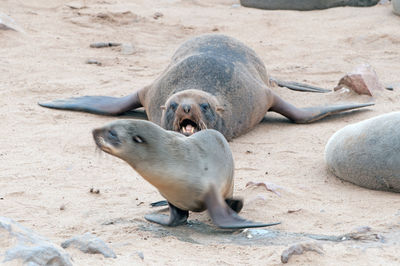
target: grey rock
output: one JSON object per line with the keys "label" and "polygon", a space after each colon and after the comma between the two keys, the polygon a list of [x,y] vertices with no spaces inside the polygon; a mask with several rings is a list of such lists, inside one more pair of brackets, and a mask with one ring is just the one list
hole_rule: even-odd
{"label": "grey rock", "polygon": [[300,11],[325,9],[334,7],[345,6],[350,6],[363,7],[376,5],[380,0],[322,0],[285,0],[239,0],[242,6],[262,9],[273,10],[300,10]]}
{"label": "grey rock", "polygon": [[393,112],[362,121],[358,123],[349,125],[338,131],[329,139],[325,149],[325,159],[329,170],[333,172],[337,177],[365,188],[395,192],[400,192],[400,112]]}
{"label": "grey rock", "polygon": [[22,28],[20,28],[12,18],[0,12],[0,30],[12,30],[16,31],[23,32]]}
{"label": "grey rock", "polygon": [[70,246],[76,247],[80,250],[85,253],[96,254],[102,254],[107,258],[116,258],[116,256],[113,250],[108,247],[103,241],[94,235],[88,232],[83,235],[79,236],[76,236],[68,240],[64,241],[61,245],[63,248],[67,248]]}
{"label": "grey rock", "polygon": [[398,0],[392,0],[393,12],[394,13],[397,15],[400,15],[400,1]]}
{"label": "grey rock", "polygon": [[[3,262],[7,262],[12,260],[19,259],[23,261],[23,263],[34,266],[37,265],[62,266],[72,266],[69,255],[66,253],[59,247],[53,244],[45,238],[36,234],[31,230],[8,218],[4,217],[0,217],[0,236],[4,241],[1,243],[8,243],[7,247],[0,247],[0,256],[4,253],[4,258]],[[9,249],[9,245],[14,245],[16,241],[18,243]]]}

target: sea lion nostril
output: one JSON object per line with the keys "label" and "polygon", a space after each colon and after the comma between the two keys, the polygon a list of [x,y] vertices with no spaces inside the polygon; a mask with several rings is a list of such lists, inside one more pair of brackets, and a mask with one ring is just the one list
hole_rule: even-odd
{"label": "sea lion nostril", "polygon": [[191,106],[188,104],[183,104],[182,107],[185,113],[189,113],[191,109]]}
{"label": "sea lion nostril", "polygon": [[112,140],[118,140],[118,136],[116,131],[111,129],[111,130],[108,131],[108,138]]}

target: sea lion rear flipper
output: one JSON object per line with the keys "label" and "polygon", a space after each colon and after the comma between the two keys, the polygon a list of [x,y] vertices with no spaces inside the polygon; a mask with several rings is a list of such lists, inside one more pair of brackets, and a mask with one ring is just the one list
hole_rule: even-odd
{"label": "sea lion rear flipper", "polygon": [[222,198],[220,194],[218,194],[215,188],[211,187],[209,192],[205,195],[205,203],[209,213],[215,225],[223,229],[238,229],[242,228],[263,227],[276,225],[281,223],[272,223],[268,224],[253,222],[245,219],[236,214],[226,203]]}
{"label": "sea lion rear flipper", "polygon": [[87,96],[57,100],[52,101],[48,102],[39,102],[38,104],[44,107],[56,109],[69,110],[79,111],[103,115],[118,115],[130,110],[132,110],[143,106],[141,102],[137,91],[135,93],[122,97],[95,96]]}
{"label": "sea lion rear flipper", "polygon": [[275,83],[279,86],[288,88],[292,90],[305,92],[309,92],[326,93],[331,92],[331,90],[321,88],[306,84],[302,83],[294,82],[288,82],[279,80],[274,78],[270,78],[271,81]]}
{"label": "sea lion rear flipper", "polygon": [[165,200],[163,200],[159,201],[150,203],[151,207],[156,207],[167,206],[168,204],[169,203]]}
{"label": "sea lion rear flipper", "polygon": [[315,107],[305,108],[298,108],[285,101],[275,94],[274,95],[274,101],[269,111],[271,111],[279,113],[296,123],[309,123],[323,118],[330,115],[341,112],[354,109],[375,105],[372,102],[368,103],[357,103],[340,105],[326,106]]}
{"label": "sea lion rear flipper", "polygon": [[189,213],[188,211],[182,210],[176,207],[170,203],[168,203],[169,205],[170,212],[170,216],[165,215],[156,213],[145,215],[145,219],[151,222],[152,222],[166,226],[177,226],[186,223]]}

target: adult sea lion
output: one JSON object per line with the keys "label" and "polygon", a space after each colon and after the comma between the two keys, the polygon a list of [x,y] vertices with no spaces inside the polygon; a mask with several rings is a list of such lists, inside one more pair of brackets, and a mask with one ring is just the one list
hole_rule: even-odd
{"label": "adult sea lion", "polygon": [[[222,35],[203,35],[191,39],[180,46],[173,56],[170,64],[153,83],[125,97],[87,96],[41,103],[39,105],[50,108],[74,110],[106,115],[117,115],[144,106],[149,120],[168,130],[178,131],[186,135],[208,128],[218,130],[229,140],[250,130],[262,120],[268,110],[280,113],[296,123],[308,123],[338,112],[373,105],[373,103],[305,108],[296,108],[282,99],[269,88],[270,81],[263,63],[253,50],[233,38]],[[298,85],[293,88],[298,89]]]}
{"label": "adult sea lion", "polygon": [[376,5],[380,0],[322,0],[324,1],[318,0],[263,0],[240,0],[240,3],[242,6],[256,8],[270,10],[298,10],[302,11],[317,10],[326,9],[336,7],[350,6],[353,7],[367,7]]}
{"label": "adult sea lion", "polygon": [[167,131],[149,121],[137,120],[118,120],[101,128],[93,130],[93,136],[97,146],[104,151],[125,161],[150,183],[156,187],[167,200],[170,208],[170,216],[159,214],[146,215],[145,218],[149,221],[168,226],[176,226],[185,223],[188,217],[189,211],[201,212],[207,209],[213,221],[218,227],[231,229],[242,228],[271,226],[279,223],[268,224],[252,222],[244,219],[237,215],[244,203],[240,200],[232,198],[234,185],[234,163],[229,146],[222,134],[215,130],[205,130],[188,137],[173,131]]}
{"label": "adult sea lion", "polygon": [[334,134],[329,140],[326,146],[325,153],[325,157],[329,170],[342,179],[363,187],[376,190],[382,190],[394,192],[400,192],[400,112],[393,112],[362,121],[345,127]]}

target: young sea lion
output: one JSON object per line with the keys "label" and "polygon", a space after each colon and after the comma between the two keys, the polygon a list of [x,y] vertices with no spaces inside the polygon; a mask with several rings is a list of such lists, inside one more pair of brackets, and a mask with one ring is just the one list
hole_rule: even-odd
{"label": "young sea lion", "polygon": [[167,131],[151,122],[140,120],[118,120],[98,129],[93,130],[93,136],[97,146],[104,151],[125,161],[150,183],[154,185],[167,200],[170,208],[170,216],[155,214],[146,215],[145,218],[149,221],[168,226],[176,226],[185,223],[188,217],[188,211],[200,212],[207,209],[213,221],[218,227],[230,229],[271,226],[279,223],[268,224],[252,222],[244,219],[237,215],[243,205],[241,200],[232,198],[234,185],[234,162],[229,146],[222,134],[214,130],[204,130],[187,138],[181,134],[171,131]]}
{"label": "young sea lion", "polygon": [[325,156],[328,167],[335,175],[342,179],[363,187],[376,190],[382,190],[394,192],[400,192],[400,112],[394,112],[362,121],[345,127],[334,134],[329,140],[326,146],[325,152]]}
{"label": "young sea lion", "polygon": [[106,115],[117,115],[144,106],[149,120],[168,130],[174,130],[189,135],[206,128],[218,130],[229,140],[250,130],[262,120],[268,110],[280,113],[296,123],[308,123],[338,112],[373,105],[373,103],[305,108],[296,108],[282,99],[270,89],[270,81],[263,63],[254,51],[235,39],[222,35],[203,35],[189,40],[180,46],[173,56],[172,61],[159,77],[150,85],[125,97],[87,96],[41,103],[39,105],[50,108],[74,110]]}

